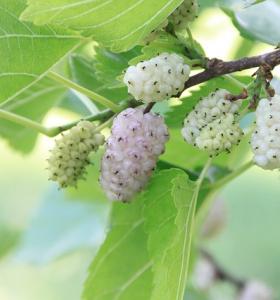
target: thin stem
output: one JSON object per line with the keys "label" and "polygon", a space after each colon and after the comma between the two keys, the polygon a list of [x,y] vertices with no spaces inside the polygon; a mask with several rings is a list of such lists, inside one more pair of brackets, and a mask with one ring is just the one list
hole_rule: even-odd
{"label": "thin stem", "polygon": [[191,59],[190,61],[190,65],[193,67],[202,67],[203,65],[203,60],[201,59]]}
{"label": "thin stem", "polygon": [[213,159],[211,158],[209,158],[204,167],[202,171],[199,176],[198,180],[196,182],[198,191],[200,190],[201,186],[202,183],[212,163]]}
{"label": "thin stem", "polygon": [[150,112],[155,104],[155,102],[150,102],[145,108],[143,112],[145,114]]}
{"label": "thin stem", "polygon": [[186,273],[186,277],[188,276],[189,268],[189,264],[191,252],[191,248],[192,238],[194,234],[195,222],[195,218],[197,207],[197,202],[202,183],[212,163],[213,159],[209,158],[199,176],[197,182],[196,180],[196,185],[192,198],[191,202],[190,209],[192,213],[190,220],[191,220],[190,233],[189,231],[190,238],[190,242],[188,246],[187,252],[187,257],[186,264],[187,264],[186,268],[187,272]]}
{"label": "thin stem", "polygon": [[99,121],[104,122],[111,118],[111,117],[115,115],[111,110],[106,110],[102,112],[97,114],[88,116],[86,117],[64,125],[57,127],[50,128],[48,129],[50,138],[51,137],[53,137],[59,134],[64,131],[71,129],[74,126],[78,124],[81,120],[94,121]]}
{"label": "thin stem", "polygon": [[240,290],[245,287],[246,281],[237,277],[236,277],[223,268],[221,266],[216,260],[208,251],[203,248],[201,248],[200,251],[202,256],[206,258],[213,266],[215,268],[216,278],[220,280],[230,282]]}
{"label": "thin stem", "polygon": [[22,116],[15,114],[11,112],[0,109],[0,118],[16,123],[27,128],[33,129],[45,135],[50,136],[49,129],[36,122]]}
{"label": "thin stem", "polygon": [[217,181],[209,186],[211,189],[215,189],[215,190],[219,189],[237,177],[250,168],[254,165],[253,161],[249,161],[239,168],[235,170],[228,175]]}
{"label": "thin stem", "polygon": [[115,117],[115,115],[112,116],[112,117],[100,125],[96,128],[96,132],[99,132],[105,128],[110,126],[112,123]]}
{"label": "thin stem", "polygon": [[121,108],[119,106],[108,99],[86,88],[81,86],[70,80],[52,71],[48,73],[48,77],[51,78],[56,81],[69,88],[71,88],[87,96],[94,101],[98,103],[107,107],[114,112],[120,112]]}
{"label": "thin stem", "polygon": [[233,76],[229,74],[227,74],[223,76],[225,79],[234,85],[238,88],[245,89],[247,88],[247,86],[238,80]]}
{"label": "thin stem", "polygon": [[[112,110],[108,109],[99,113],[85,117],[61,126],[57,127],[50,128],[48,129],[49,133],[49,136],[53,137],[59,134],[64,131],[68,130],[79,123],[81,120],[94,121],[99,121],[102,123],[106,121],[115,115],[115,114]],[[128,100],[127,101],[123,101],[120,105],[120,109],[122,110],[127,108],[128,107],[132,107],[132,108],[136,107],[140,105],[140,102],[136,101]]]}
{"label": "thin stem", "polygon": [[195,49],[195,45],[194,41],[190,28],[187,26],[186,30],[189,38],[190,40],[191,48],[194,49]]}

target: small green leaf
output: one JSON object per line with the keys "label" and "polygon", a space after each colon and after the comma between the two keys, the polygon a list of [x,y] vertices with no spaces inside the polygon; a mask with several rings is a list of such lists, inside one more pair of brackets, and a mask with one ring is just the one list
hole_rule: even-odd
{"label": "small green leaf", "polygon": [[[80,85],[85,87],[113,101],[118,102],[128,99],[128,93],[126,87],[108,87],[107,83],[100,79],[98,77],[94,63],[84,56],[77,54],[72,54],[69,59],[69,65],[70,77],[72,80]],[[101,107],[99,104],[97,107]]]}
{"label": "small green leaf", "polygon": [[184,47],[175,37],[168,33],[164,32],[162,32],[157,38],[148,45],[143,47],[142,50],[142,54],[130,60],[129,63],[130,65],[134,65],[142,61],[151,59],[151,58],[156,56],[160,53],[165,53],[163,52],[171,53],[175,53],[179,54],[183,56],[185,52]]}
{"label": "small green leaf", "polygon": [[43,0],[28,0],[28,6],[21,16],[22,20],[32,21],[36,24],[40,25],[45,24],[53,24],[58,25],[76,30],[87,36],[92,36],[96,41],[101,42],[104,46],[109,47],[115,52],[121,52],[130,49],[138,43],[157,27],[181,4],[183,0],[112,0],[78,1],[60,0],[47,1]]}
{"label": "small green leaf", "polygon": [[39,28],[27,23],[21,21],[17,18],[21,12],[25,7],[25,0],[0,0],[0,52],[5,59],[1,59],[0,64],[0,103],[9,101],[18,95],[32,84],[37,81],[55,64],[60,60],[79,43],[79,38],[70,31],[44,26]]}
{"label": "small green leaf", "polygon": [[124,83],[116,79],[118,78],[129,65],[129,61],[141,53],[141,47],[137,46],[129,51],[121,53],[114,53],[104,48],[100,47],[95,47],[96,54],[93,61],[96,72],[97,77],[101,82],[105,83],[108,88],[124,87]]}

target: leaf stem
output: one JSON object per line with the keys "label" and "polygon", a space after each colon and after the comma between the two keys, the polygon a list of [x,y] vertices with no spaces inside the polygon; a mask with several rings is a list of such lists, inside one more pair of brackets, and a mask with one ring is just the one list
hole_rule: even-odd
{"label": "leaf stem", "polygon": [[190,29],[188,25],[186,29],[189,39],[190,39],[191,48],[194,49],[195,49],[195,45],[193,37]]}
{"label": "leaf stem", "polygon": [[213,158],[209,158],[204,167],[202,171],[199,176],[198,180],[196,181],[198,192],[201,187],[201,185],[210,167],[212,163]]}
{"label": "leaf stem", "polygon": [[13,113],[5,110],[0,109],[0,118],[16,123],[22,126],[36,130],[36,131],[48,136],[49,136],[49,129],[34,121],[27,118]]}
{"label": "leaf stem", "polygon": [[105,128],[110,126],[112,123],[115,117],[115,115],[114,115],[106,121],[101,124],[96,128],[96,132],[99,132]]}
{"label": "leaf stem", "polygon": [[[189,238],[190,242],[186,250],[187,259],[186,260],[186,268],[185,281],[184,281],[186,284],[189,271],[189,265],[191,253],[191,250],[192,238],[194,234],[195,222],[195,218],[197,203],[198,198],[202,183],[212,163],[213,159],[209,158],[199,176],[197,181],[194,183],[196,184],[194,192],[192,197],[190,206],[191,214],[190,222],[191,222],[189,235],[191,236]],[[179,299],[183,299],[183,296]]]}
{"label": "leaf stem", "polygon": [[115,115],[112,111],[108,109],[109,110],[105,110],[99,113],[94,115],[90,115],[86,117],[69,123],[58,127],[49,128],[48,131],[49,132],[48,136],[53,137],[59,134],[64,131],[71,129],[74,126],[78,124],[81,120],[94,121],[99,121],[104,122],[106,121]]}
{"label": "leaf stem", "polygon": [[112,120],[115,115],[111,110],[106,110],[100,113],[86,117],[70,123],[57,127],[48,128],[34,121],[27,118],[11,112],[4,110],[0,109],[0,119],[4,119],[25,127],[32,129],[36,131],[49,137],[54,137],[62,132],[67,130],[78,124],[81,120],[96,121],[105,122],[98,127],[97,126],[98,131],[99,131],[108,126],[109,126]]}
{"label": "leaf stem", "polygon": [[120,112],[121,110],[120,106],[119,106],[108,99],[78,84],[64,77],[57,73],[51,71],[51,72],[48,73],[48,77],[54,80],[67,87],[75,90],[87,96],[94,101],[100,104],[105,106],[114,112]]}
{"label": "leaf stem", "polygon": [[203,60],[201,59],[191,59],[189,62],[192,67],[202,67],[203,65]]}
{"label": "leaf stem", "polygon": [[217,181],[212,184],[209,185],[210,188],[215,190],[219,189],[237,177],[250,168],[254,165],[253,161],[250,161],[246,163],[239,168],[235,170],[228,175]]}
{"label": "leaf stem", "polygon": [[223,75],[224,78],[238,88],[245,89],[248,87],[240,81],[238,80],[233,76],[229,74],[225,74],[227,75]]}

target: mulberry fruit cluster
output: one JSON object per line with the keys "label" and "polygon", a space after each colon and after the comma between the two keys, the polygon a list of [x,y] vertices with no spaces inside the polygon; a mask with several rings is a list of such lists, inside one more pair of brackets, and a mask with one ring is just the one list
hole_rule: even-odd
{"label": "mulberry fruit cluster", "polygon": [[100,182],[109,199],[119,201],[127,202],[131,200],[133,196],[145,186],[155,167],[158,156],[164,152],[165,144],[169,137],[168,130],[162,117],[151,113],[144,113],[142,109],[138,109],[128,108],[119,114],[114,120],[112,128],[112,133],[106,143],[106,151],[102,160]]}
{"label": "mulberry fruit cluster", "polygon": [[130,66],[127,70],[124,77],[124,82],[128,87],[129,93],[133,95],[136,100],[141,100],[147,103],[167,99],[183,90],[185,81],[189,78],[190,71],[190,67],[185,63],[183,58],[176,54],[163,53],[147,61],[141,62],[134,66]]}
{"label": "mulberry fruit cluster", "polygon": [[71,128],[68,132],[61,134],[60,138],[56,140],[56,146],[51,150],[51,154],[48,160],[49,168],[50,180],[57,181],[62,189],[69,186],[76,186],[78,180],[82,178],[85,173],[86,166],[90,163],[89,158],[89,154],[93,151],[97,151],[100,145],[104,144],[104,136],[101,134],[95,131],[96,127],[94,124],[88,121],[80,121],[76,126]]}
{"label": "mulberry fruit cluster", "polygon": [[280,168],[280,96],[276,94],[271,100],[267,99],[262,99],[259,103],[256,112],[256,127],[255,131],[252,136],[251,140],[251,144],[252,150],[254,154],[254,160],[256,164],[265,169],[273,169]]}
{"label": "mulberry fruit cluster", "polygon": [[188,23],[193,21],[197,16],[199,5],[197,0],[185,0],[169,17],[169,19],[170,23],[174,25],[175,30],[179,30],[184,29],[187,27]]}
{"label": "mulberry fruit cluster", "polygon": [[273,295],[273,291],[267,286],[263,283],[258,281],[249,281],[246,285],[242,291],[240,297],[239,296],[238,300],[270,300],[274,299]]}
{"label": "mulberry fruit cluster", "polygon": [[186,142],[200,149],[208,152],[210,156],[218,155],[220,153],[224,151],[230,151],[233,145],[235,145],[239,143],[243,133],[236,118],[241,103],[238,101],[233,102],[226,99],[229,92],[225,90],[215,90],[217,91],[202,99],[198,103],[189,114],[184,121],[184,125],[182,130],[182,134]]}

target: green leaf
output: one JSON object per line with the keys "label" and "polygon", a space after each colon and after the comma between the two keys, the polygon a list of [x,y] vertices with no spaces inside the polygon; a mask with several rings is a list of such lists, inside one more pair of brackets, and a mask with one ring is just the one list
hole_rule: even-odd
{"label": "green leaf", "polygon": [[151,299],[179,300],[183,299],[185,289],[188,270],[194,217],[198,194],[198,188],[195,183],[190,181],[187,176],[183,171],[175,170],[162,171],[155,179],[157,184],[151,185],[145,196],[145,200],[146,230],[149,236],[148,244],[148,248],[153,259],[154,287]]}
{"label": "green leaf", "polygon": [[[2,109],[15,113],[41,123],[47,112],[60,101],[66,89],[57,84],[53,81],[47,78],[43,78],[32,86],[26,89],[16,97],[2,105]],[[30,152],[34,148],[38,134],[36,131],[26,128],[5,120],[0,120],[0,134],[9,141],[9,144],[17,150],[26,153]]]}
{"label": "green leaf", "polygon": [[108,213],[108,204],[99,202],[89,202],[69,201],[69,198],[56,188],[52,188],[47,194],[41,206],[34,217],[27,231],[23,234],[21,242],[18,247],[15,255],[17,259],[26,262],[41,264],[47,263],[64,255],[79,249],[89,248],[96,251],[103,241],[105,233],[104,231]]}
{"label": "green leaf", "polygon": [[111,229],[105,242],[90,267],[88,276],[84,288],[83,299],[89,300],[93,300],[97,299],[102,300],[137,300],[150,299],[152,284],[152,280],[151,261],[146,247],[147,243],[147,237],[144,228],[144,220],[142,214],[143,202],[138,200],[128,205],[120,203],[115,203],[113,207],[111,222]]}
{"label": "green leaf", "polygon": [[121,53],[114,53],[104,48],[100,47],[95,47],[96,54],[95,54],[93,62],[95,67],[97,77],[101,82],[105,83],[108,88],[124,87],[125,86],[123,82],[121,82],[117,79],[129,65],[129,61],[140,54],[141,47],[137,46],[129,51]]}
{"label": "green leaf", "polygon": [[[85,285],[84,294],[84,299],[88,300],[93,299],[108,300],[117,299],[121,300],[140,299],[177,299],[172,297],[177,290],[176,285],[180,276],[182,263],[185,272],[186,265],[182,262],[185,252],[183,236],[189,228],[188,220],[192,211],[188,210],[188,204],[191,200],[193,195],[191,191],[194,184],[189,181],[187,175],[180,169],[163,170],[153,176],[147,190],[130,204],[126,205],[119,203],[114,204],[112,213],[111,228],[106,240],[92,264],[89,270],[89,275]],[[157,298],[158,294],[167,290],[169,297]],[[184,293],[185,285],[181,284],[180,293]],[[166,274],[172,276],[167,281]],[[180,294],[180,300],[184,296]]]}
{"label": "green leaf", "polygon": [[165,32],[162,32],[157,38],[148,45],[143,47],[142,50],[142,54],[130,60],[129,63],[131,65],[135,65],[141,61],[148,60],[156,56],[160,53],[166,52],[169,53],[177,53],[183,56],[185,52],[184,46],[179,42],[179,40],[170,34]]}
{"label": "green leaf", "polygon": [[94,104],[91,99],[90,99],[86,96],[74,90],[69,89],[65,94],[61,100],[57,105],[58,107],[68,111],[74,112],[79,115],[83,117],[89,116],[89,114],[95,114],[99,112],[100,111],[97,107],[95,102]]}
{"label": "green leaf", "polygon": [[25,0],[0,0],[0,52],[4,58],[0,63],[0,102],[6,102],[12,99],[18,95],[25,89],[38,80],[56,63],[75,47],[79,42],[79,38],[69,31],[53,28],[46,26],[39,28],[19,20],[18,17],[25,6]]}
{"label": "green leaf", "polygon": [[188,169],[192,170],[198,165],[203,165],[207,160],[208,156],[206,152],[198,149],[193,146],[186,143],[183,138],[181,132],[181,128],[172,129],[172,127],[169,131],[170,135],[170,138],[166,146],[166,150],[164,154],[161,158],[169,162]]}
{"label": "green leaf", "polygon": [[33,21],[37,25],[48,24],[55,24],[77,30],[87,36],[91,36],[97,41],[117,52],[125,51],[132,48],[150,33],[154,29],[158,26],[181,4],[183,0],[116,0],[78,1],[60,0],[44,1],[46,0],[28,0],[28,6],[21,16],[23,20]]}
{"label": "green leaf", "polygon": [[233,23],[244,37],[254,40],[258,40],[266,43],[274,45],[278,45],[280,41],[280,33],[278,28],[280,27],[280,5],[279,1],[275,0],[269,0],[255,5],[243,10],[225,9],[225,11],[232,20]]}
{"label": "green leaf", "polygon": [[79,199],[79,200],[91,202],[92,201],[103,203],[108,203],[108,200],[103,190],[100,185],[99,180],[99,174],[100,166],[103,154],[103,149],[102,148],[96,153],[92,153],[90,159],[92,165],[87,168],[87,176],[86,180],[80,180],[78,183],[78,189],[74,188],[68,188],[66,191],[67,197],[72,200]]}
{"label": "green leaf", "polygon": [[[127,87],[116,87],[108,88],[106,82],[100,80],[97,75],[95,65],[88,59],[84,56],[78,54],[74,54],[69,57],[69,67],[70,75],[71,79],[80,85],[85,87],[113,101],[118,102],[128,99]],[[97,107],[101,107],[99,104]]]}

